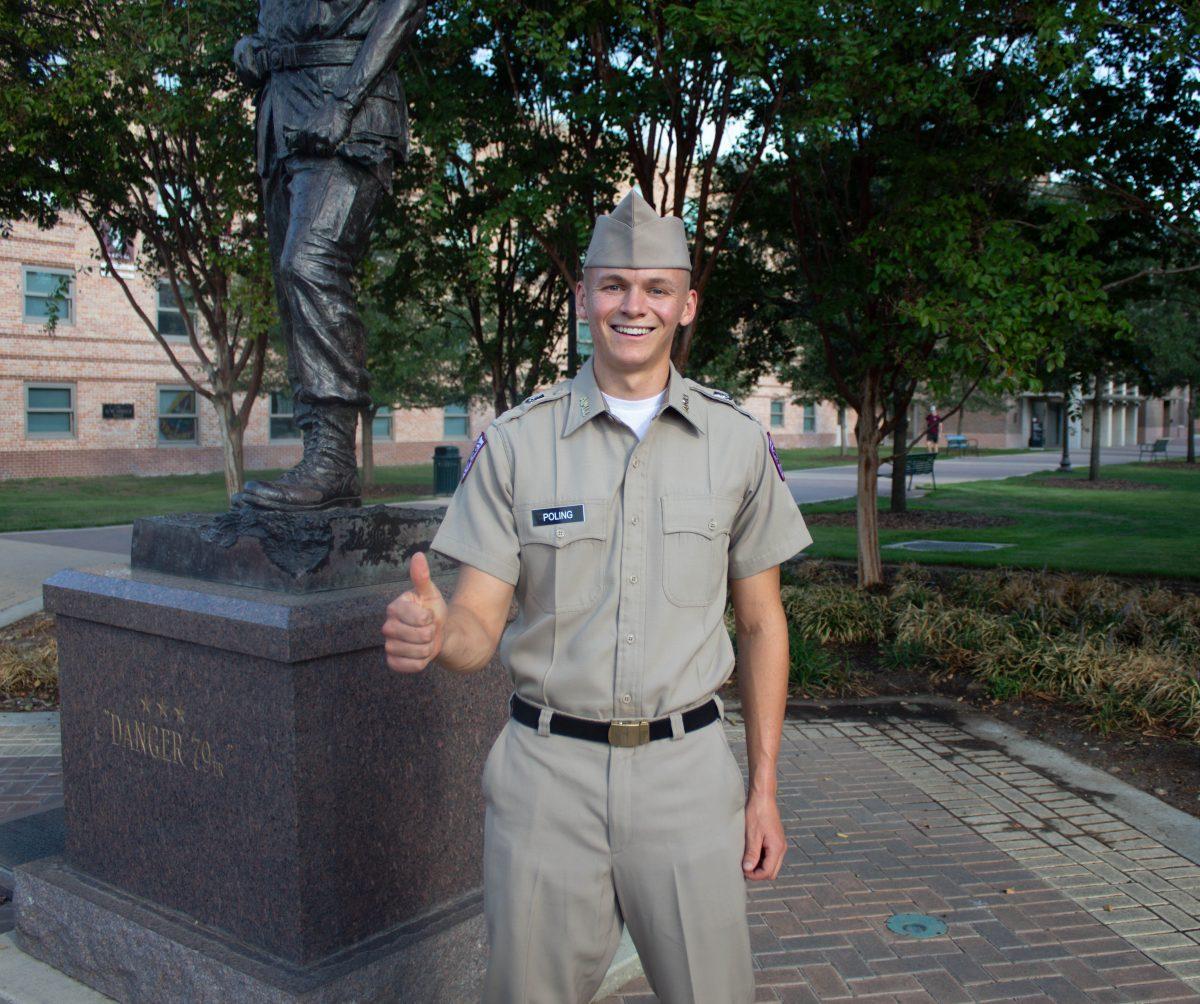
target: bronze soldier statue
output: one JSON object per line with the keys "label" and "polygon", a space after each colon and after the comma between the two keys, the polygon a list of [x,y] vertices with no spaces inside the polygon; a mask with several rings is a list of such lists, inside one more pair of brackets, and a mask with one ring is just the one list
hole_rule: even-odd
{"label": "bronze soldier statue", "polygon": [[351,288],[352,273],[365,252],[381,195],[390,189],[394,159],[406,157],[408,137],[405,97],[394,66],[401,48],[424,19],[425,0],[260,0],[257,31],[236,43],[233,58],[240,80],[257,90],[257,161],[262,183],[272,266],[280,312],[296,422],[304,437],[302,461],[273,482],[249,481],[234,503],[275,510],[312,510],[361,504],[355,449],[358,411],[370,403],[363,328]]}

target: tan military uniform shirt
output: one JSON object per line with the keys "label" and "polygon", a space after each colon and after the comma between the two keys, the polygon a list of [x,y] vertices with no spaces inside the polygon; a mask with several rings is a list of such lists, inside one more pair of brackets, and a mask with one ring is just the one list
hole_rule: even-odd
{"label": "tan military uniform shirt", "polygon": [[671,368],[667,398],[642,441],[608,412],[588,359],[577,375],[496,418],[480,438],[431,548],[515,585],[518,613],[503,634],[498,653],[522,698],[545,707],[592,719],[659,717],[705,702],[729,678],[735,658],[723,619],[728,578],[745,578],[789,559],[812,541],[775,460],[764,428],[721,393],[700,386]]}

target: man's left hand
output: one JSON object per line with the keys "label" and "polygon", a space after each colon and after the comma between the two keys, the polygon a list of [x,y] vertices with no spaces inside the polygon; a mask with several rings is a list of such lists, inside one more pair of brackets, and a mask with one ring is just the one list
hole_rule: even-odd
{"label": "man's left hand", "polygon": [[331,156],[349,134],[353,113],[348,104],[330,96],[323,103],[304,126],[289,133],[288,140],[293,153],[322,156]]}
{"label": "man's left hand", "polygon": [[745,817],[745,850],[742,866],[744,876],[750,881],[772,881],[778,876],[786,849],[786,839],[776,800],[773,796],[751,794],[746,804]]}

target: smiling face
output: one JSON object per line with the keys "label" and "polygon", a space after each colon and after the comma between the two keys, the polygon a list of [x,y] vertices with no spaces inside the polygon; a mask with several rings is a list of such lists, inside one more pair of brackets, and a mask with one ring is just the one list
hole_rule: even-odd
{"label": "smiling face", "polygon": [[686,269],[631,269],[599,267],[585,269],[585,276],[577,291],[577,305],[580,318],[589,321],[597,367],[628,377],[640,373],[654,373],[666,369],[675,332],[679,325],[689,323],[696,314],[697,293],[689,288],[690,274]]}

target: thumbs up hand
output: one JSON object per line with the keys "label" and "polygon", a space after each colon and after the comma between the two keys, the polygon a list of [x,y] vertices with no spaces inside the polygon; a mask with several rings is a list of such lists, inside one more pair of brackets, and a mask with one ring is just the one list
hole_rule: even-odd
{"label": "thumbs up hand", "polygon": [[432,581],[426,556],[421,551],[410,557],[409,572],[413,588],[397,597],[388,607],[383,630],[388,667],[397,672],[413,673],[421,671],[441,652],[447,615],[447,606],[439,590]]}

